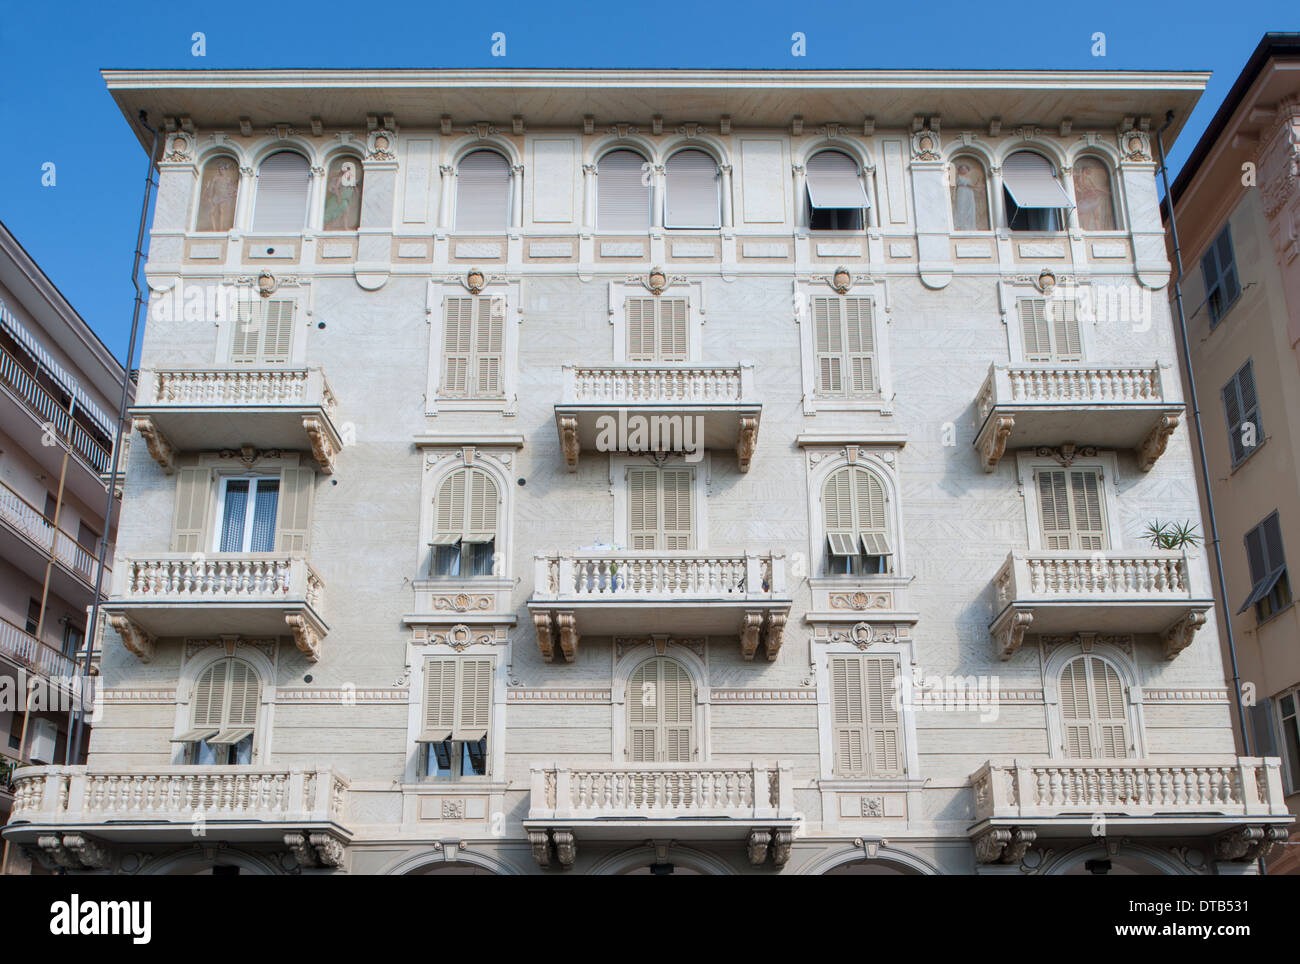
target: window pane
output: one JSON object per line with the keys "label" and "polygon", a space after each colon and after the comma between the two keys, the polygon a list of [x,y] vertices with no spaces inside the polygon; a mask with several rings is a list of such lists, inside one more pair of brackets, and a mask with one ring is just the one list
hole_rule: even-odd
{"label": "window pane", "polygon": [[486,771],[486,738],[481,740],[463,743],[464,755],[461,774],[485,775]]}
{"label": "window pane", "polygon": [[434,574],[440,576],[455,576],[460,575],[461,545],[459,543],[452,545],[443,545],[435,546]]}
{"label": "window pane", "polygon": [[252,537],[249,551],[256,552],[270,552],[274,550],[274,542],[278,500],[279,480],[259,480],[256,487]]}
{"label": "window pane", "polygon": [[1297,732],[1296,720],[1293,718],[1285,721],[1283,727],[1292,791],[1300,787],[1300,736]]}
{"label": "window pane", "polygon": [[253,737],[250,735],[242,740],[237,744],[229,748],[229,762],[233,765],[247,765],[251,764],[251,754]]}
{"label": "window pane", "polygon": [[484,543],[470,544],[471,562],[471,576],[491,576],[493,572],[494,550],[494,540]]}
{"label": "window pane", "polygon": [[243,538],[249,486],[249,480],[228,480],[226,487],[219,552],[243,552]]}
{"label": "window pane", "polygon": [[452,762],[456,758],[453,754],[454,750],[452,741],[449,740],[430,745],[430,755],[428,765],[428,772],[430,776],[446,776],[453,775]]}

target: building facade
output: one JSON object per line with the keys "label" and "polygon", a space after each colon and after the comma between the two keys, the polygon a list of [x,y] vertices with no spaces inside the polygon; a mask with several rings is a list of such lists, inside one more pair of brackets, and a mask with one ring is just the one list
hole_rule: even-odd
{"label": "building facade", "polygon": [[[97,562],[104,538],[112,545],[116,518],[105,520],[107,478],[124,373],[119,364],[6,227],[0,224],[0,735],[0,825],[8,819],[13,802],[15,769],[25,764],[68,763],[69,711],[90,707],[92,689],[81,681],[89,608],[95,592]],[[32,869],[26,857],[7,845],[3,859],[10,873]],[[84,726],[72,756],[84,762],[88,734]],[[105,595],[110,584],[105,577],[100,592]]]}
{"label": "building facade", "polygon": [[165,128],[148,270],[152,294],[103,650],[104,706],[86,766],[24,770],[8,838],[66,868],[134,873],[1248,873],[1286,830],[1278,759],[1236,755],[1205,556],[1151,547],[1142,531],[1157,515],[1200,521],[1165,288],[1170,277],[1154,186],[1150,118],[1191,110],[1205,74],[630,71],[107,72],[107,84],[128,120],[144,110]]}
{"label": "building facade", "polygon": [[[1292,415],[1300,409],[1300,86],[1300,34],[1266,34],[1171,189],[1186,275],[1183,291],[1193,374],[1202,412],[1207,460],[1222,549],[1227,608],[1217,613],[1222,633],[1231,619],[1253,752],[1282,756],[1285,791],[1293,814],[1300,805],[1300,723],[1297,719],[1300,626],[1285,557],[1300,547],[1300,431]],[[1269,873],[1294,872],[1300,865],[1299,847],[1288,843],[1269,859]]]}

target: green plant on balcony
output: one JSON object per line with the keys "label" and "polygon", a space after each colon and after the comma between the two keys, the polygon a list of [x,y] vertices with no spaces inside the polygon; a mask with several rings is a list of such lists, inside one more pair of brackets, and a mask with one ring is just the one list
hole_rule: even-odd
{"label": "green plant on balcony", "polygon": [[1189,521],[1181,523],[1165,522],[1156,519],[1148,524],[1142,538],[1149,542],[1154,549],[1173,550],[1198,547],[1202,541],[1195,524]]}

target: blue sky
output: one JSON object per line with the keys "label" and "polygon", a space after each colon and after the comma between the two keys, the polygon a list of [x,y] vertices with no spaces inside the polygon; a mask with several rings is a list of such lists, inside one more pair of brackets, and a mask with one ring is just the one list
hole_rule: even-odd
{"label": "blue sky", "polygon": [[[102,84],[99,68],[378,67],[619,67],[1209,69],[1215,75],[1171,157],[1175,173],[1265,31],[1300,29],[1294,0],[1232,5],[1204,1],[958,4],[751,0],[717,4],[676,0],[620,4],[509,2],[474,4],[422,2],[204,3],[65,2],[8,4],[0,21],[0,121],[8,142],[0,155],[0,217],[119,358],[126,350],[133,292],[129,278],[146,158]],[[797,30],[807,35],[806,57],[792,57],[790,36]],[[507,57],[491,58],[491,34],[506,33]],[[1106,34],[1106,57],[1093,57],[1091,37],[1097,30]],[[206,34],[206,57],[191,56],[191,34]],[[42,187],[42,164],[56,163],[56,185]]]}

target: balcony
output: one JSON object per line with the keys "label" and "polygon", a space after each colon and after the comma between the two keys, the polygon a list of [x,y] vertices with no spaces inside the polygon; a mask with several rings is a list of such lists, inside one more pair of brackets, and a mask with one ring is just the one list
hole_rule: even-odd
{"label": "balcony", "polygon": [[235,369],[209,369],[189,368],[182,370],[142,371],[136,402],[130,413],[135,430],[140,432],[151,455],[166,472],[172,472],[176,451],[235,449],[248,446],[258,449],[310,450],[324,472],[331,472],[342,442],[335,424],[337,402],[319,368]]}
{"label": "balcony", "polygon": [[1007,449],[1055,446],[1065,443],[1136,451],[1139,467],[1147,472],[1165,450],[1169,438],[1177,426],[1183,410],[1180,384],[1168,365],[1144,367],[1104,367],[1028,365],[1009,366],[993,364],[976,400],[976,423],[979,427],[975,443],[984,470],[992,473]]}
{"label": "balcony", "polygon": [[545,868],[555,862],[562,870],[573,866],[578,841],[643,840],[648,837],[669,836],[677,840],[734,838],[746,844],[752,864],[770,862],[779,867],[787,861],[796,821],[791,762],[763,763],[751,761],[745,764],[719,765],[687,764],[642,764],[566,766],[550,763],[531,766],[530,807],[524,826],[539,864]]}
{"label": "balcony", "polygon": [[237,844],[268,843],[290,850],[303,863],[337,867],[342,863],[343,847],[352,835],[345,825],[350,783],[334,769],[171,766],[145,769],[109,770],[83,766],[24,767],[14,772],[14,803],[4,838],[44,850],[52,861],[69,869],[110,867],[109,846],[205,841]]}
{"label": "balcony", "polygon": [[1001,764],[990,761],[971,776],[975,802],[975,821],[969,831],[981,863],[1016,863],[1033,842],[1051,838],[1092,838],[1099,818],[1105,818],[1105,836],[1219,834],[1216,855],[1220,860],[1251,860],[1278,840],[1284,840],[1291,815],[1286,808],[1278,758],[1194,757],[1160,760],[1019,760]]}
{"label": "balcony", "polygon": [[994,617],[989,630],[1000,659],[1009,659],[1022,643],[1028,629],[1039,634],[1112,633],[1161,635],[1166,657],[1171,659],[1189,645],[1197,629],[1204,625],[1212,599],[1194,589],[1186,555],[1172,550],[1133,554],[1102,551],[1086,552],[1047,551],[1030,553],[1012,552],[994,578]]}
{"label": "balcony", "polygon": [[550,663],[558,650],[565,662],[575,659],[580,635],[605,636],[637,632],[676,635],[739,635],[743,658],[752,660],[761,640],[768,660],[776,659],[791,603],[786,587],[784,554],[740,555],[630,551],[535,556],[534,591],[528,602],[543,659]]}
{"label": "balcony", "polygon": [[[63,599],[74,600],[93,594],[95,581],[96,553],[80,544],[67,532],[48,521],[42,512],[5,484],[0,482],[0,554],[39,582],[43,580],[48,562],[52,559],[58,564],[51,570],[51,590]],[[111,570],[106,561],[104,587]]]}
{"label": "balcony", "polygon": [[51,679],[66,679],[77,675],[77,661],[60,650],[43,642],[7,620],[0,618],[0,656],[35,673]]}
{"label": "balcony", "polygon": [[291,630],[298,648],[314,662],[329,628],[322,617],[324,584],[304,557],[284,554],[193,554],[177,553],[126,559],[119,572],[108,602],[104,605],[107,621],[121,637],[125,647],[145,661],[151,660],[156,637],[241,635],[250,636],[277,636]]}
{"label": "balcony", "polygon": [[576,471],[581,451],[651,451],[735,449],[741,471],[748,471],[756,444],[762,405],[755,398],[752,363],[728,367],[683,365],[628,364],[611,367],[563,366],[562,402],[554,408],[561,447],[569,471]]}

